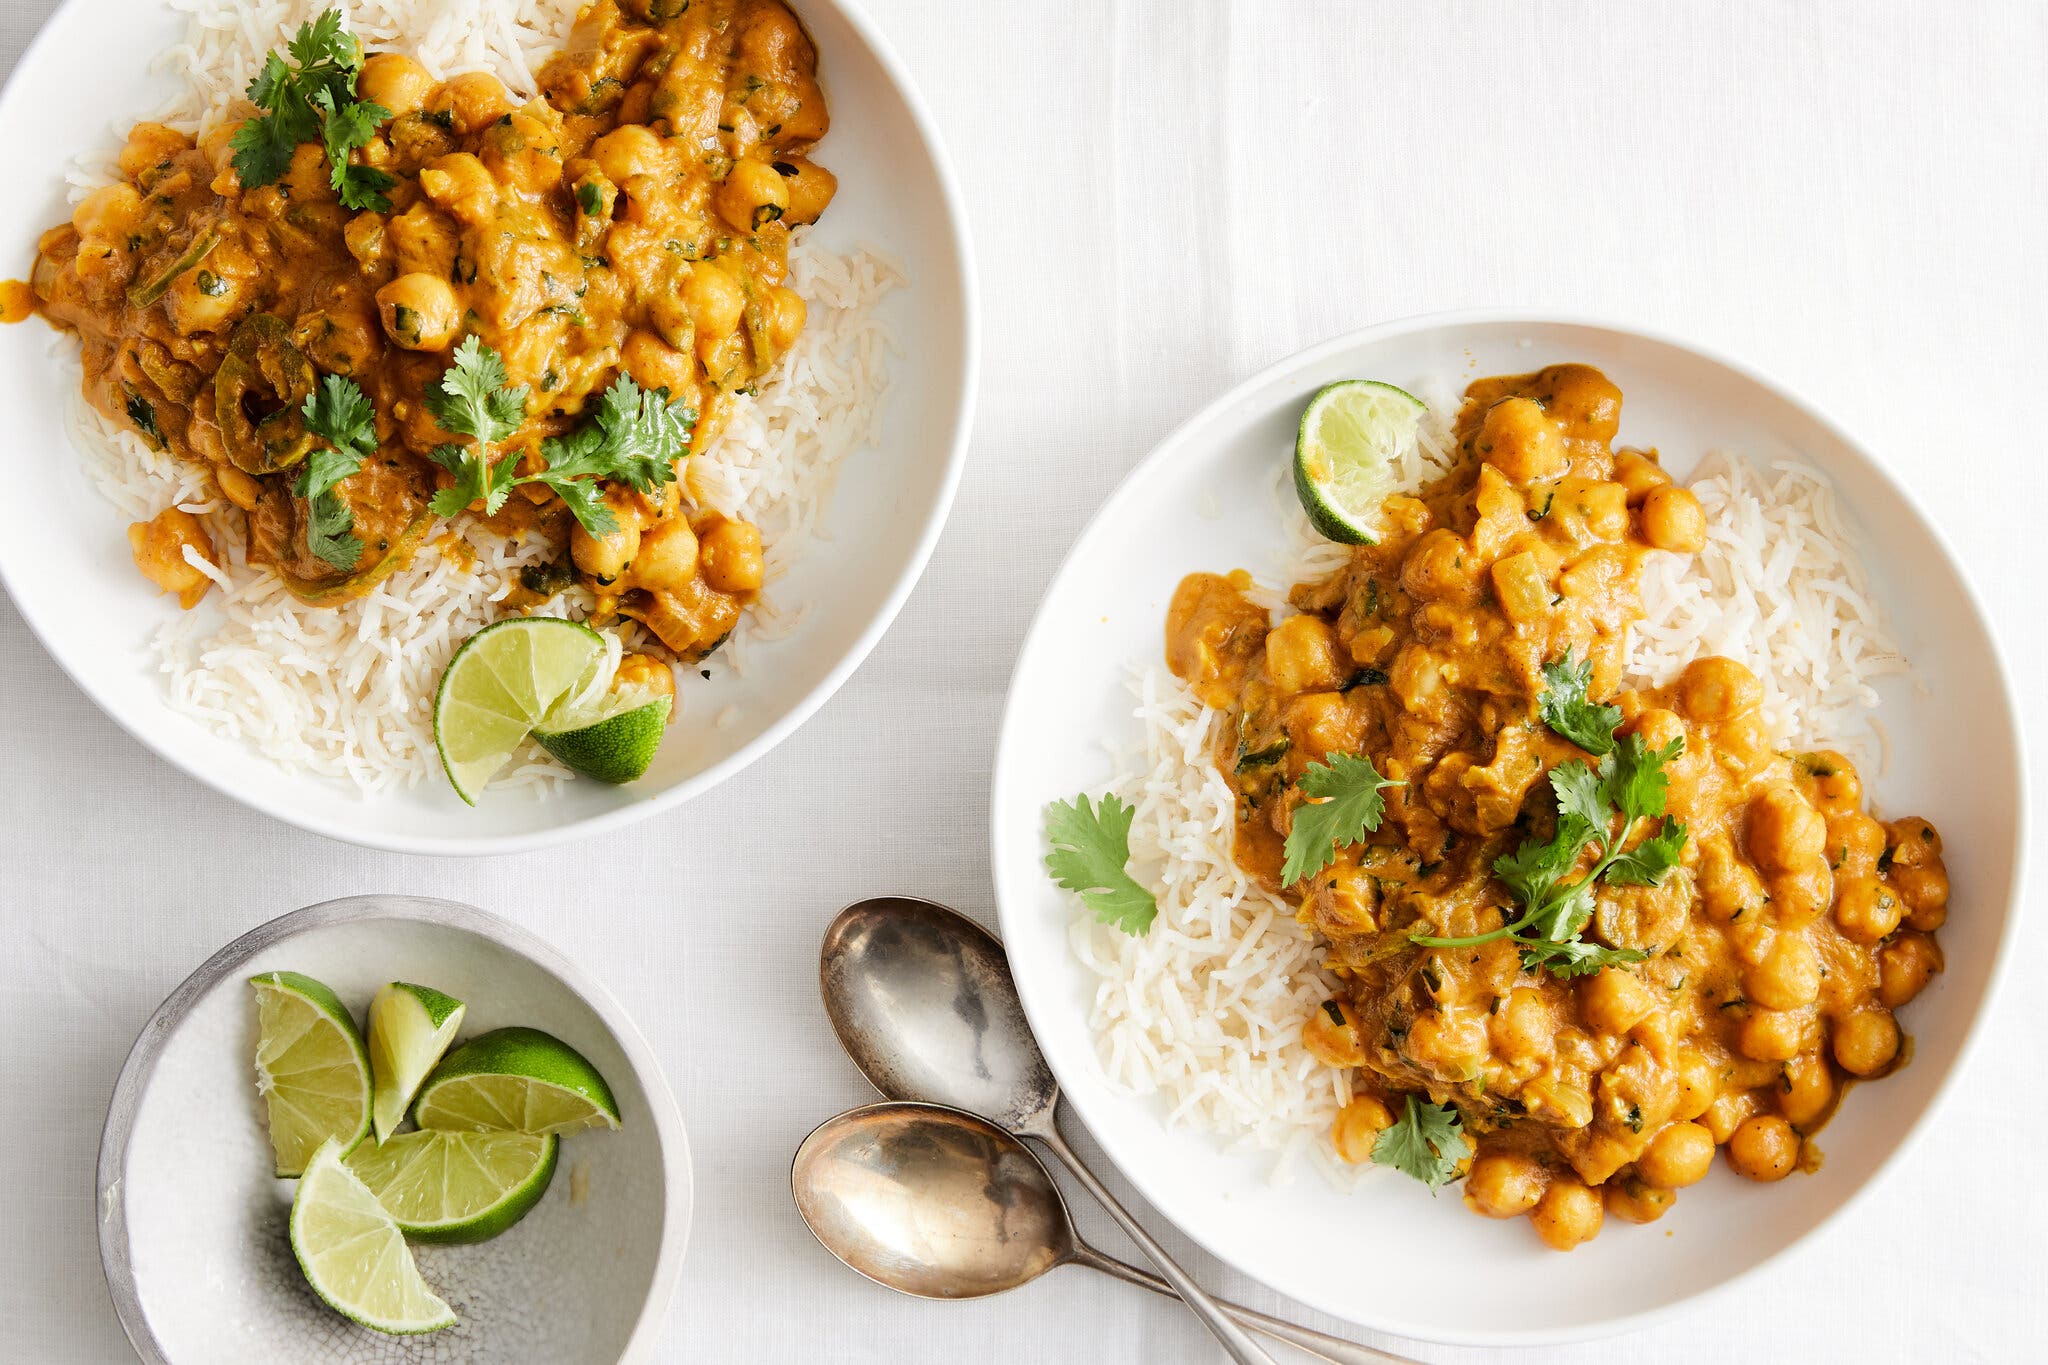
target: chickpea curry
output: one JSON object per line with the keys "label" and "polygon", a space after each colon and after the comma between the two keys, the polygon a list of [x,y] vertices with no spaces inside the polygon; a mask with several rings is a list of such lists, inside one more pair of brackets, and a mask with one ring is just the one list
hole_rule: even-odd
{"label": "chickpea curry", "polygon": [[[1547,1245],[1565,1250],[1596,1235],[1606,1214],[1647,1223],[1707,1172],[1717,1146],[1740,1175],[1768,1182],[1819,1162],[1812,1140],[1852,1081],[1882,1077],[1904,1062],[1907,1042],[1894,1015],[1938,973],[1949,888],[1939,835],[1922,819],[1877,820],[1866,808],[1857,771],[1841,754],[1774,752],[1761,723],[1759,679],[1727,658],[1699,657],[1663,688],[1623,688],[1624,653],[1648,553],[1698,551],[1706,526],[1699,502],[1662,470],[1654,451],[1614,447],[1622,394],[1599,370],[1570,364],[1472,383],[1456,420],[1454,465],[1417,494],[1387,501],[1381,542],[1357,546],[1340,572],[1291,590],[1294,614],[1276,624],[1246,596],[1247,577],[1193,574],[1179,586],[1166,625],[1169,666],[1227,720],[1214,759],[1239,796],[1238,862],[1321,936],[1340,991],[1308,1021],[1303,1041],[1323,1061],[1357,1069],[1354,1099],[1339,1113],[1332,1138],[1346,1160],[1372,1160],[1392,1130],[1433,1122],[1431,1185],[1463,1174],[1466,1205],[1489,1217],[1528,1216]],[[1326,834],[1342,800],[1364,815],[1351,842]],[[1320,846],[1305,862],[1294,856],[1307,831]]]}
{"label": "chickpea curry", "polygon": [[[364,53],[331,12],[251,87],[252,103],[198,139],[158,123],[137,124],[120,154],[120,180],[94,192],[42,239],[31,281],[35,311],[82,340],[85,392],[95,407],[179,459],[201,463],[247,522],[249,554],[310,604],[357,598],[405,563],[439,516],[470,509],[503,536],[542,535],[558,548],[554,570],[526,572],[510,605],[522,608],[578,582],[595,594],[594,621],[635,618],[677,658],[694,661],[718,646],[763,584],[760,532],[699,505],[682,464],[802,332],[806,304],[785,282],[791,228],[816,221],[835,195],[836,179],[808,156],[829,127],[810,37],[779,0],[592,0],[539,78],[541,96],[520,104],[494,76],[474,72],[439,81],[401,52]],[[130,530],[138,567],[190,608],[209,585],[186,551],[215,559],[204,525],[175,509]],[[658,456],[625,476],[576,453],[579,430]],[[467,382],[480,417],[455,418]]]}

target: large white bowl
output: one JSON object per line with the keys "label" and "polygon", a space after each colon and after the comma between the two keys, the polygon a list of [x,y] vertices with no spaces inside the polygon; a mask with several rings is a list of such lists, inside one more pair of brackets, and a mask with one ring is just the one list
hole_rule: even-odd
{"label": "large white bowl", "polygon": [[[1676,341],[1615,326],[1511,314],[1463,315],[1396,322],[1322,344],[1245,382],[1172,433],[1113,494],[1059,570],[1029,631],[1011,686],[993,782],[993,861],[1004,938],[1030,1021],[1066,1093],[1111,1158],[1157,1208],[1224,1261],[1318,1309],[1392,1333],[1439,1341],[1527,1345],[1618,1329],[1752,1272],[1867,1192],[1942,1096],[1978,1020],[2017,915],[2025,830],[2023,765],[2013,692],[1981,607],[1946,544],[1880,463],[1832,422],[1754,371]],[[1283,1188],[1269,1183],[1270,1159],[1222,1156],[1208,1136],[1165,1128],[1159,1103],[1114,1088],[1101,1069],[1087,1022],[1091,982],[1069,953],[1066,931],[1075,910],[1043,873],[1042,809],[1048,801],[1099,787],[1108,775],[1103,744],[1137,737],[1126,681],[1132,668],[1159,662],[1167,600],[1188,571],[1277,568],[1281,524],[1271,487],[1308,394],[1341,377],[1466,380],[1573,359],[1602,367],[1624,390],[1622,438],[1657,448],[1680,474],[1711,448],[1804,459],[1827,473],[1866,534],[1862,551],[1924,688],[1887,687],[1881,713],[1893,747],[1891,767],[1871,784],[1881,811],[1922,813],[1944,831],[1954,911],[1941,936],[1948,969],[1902,1016],[1916,1043],[1910,1066],[1880,1084],[1856,1087],[1819,1141],[1827,1159],[1819,1173],[1768,1186],[1742,1181],[1720,1168],[1652,1229],[1612,1223],[1597,1240],[1565,1256],[1547,1251],[1525,1227],[1482,1220],[1400,1176],[1381,1173],[1347,1197],[1309,1171]]]}
{"label": "large white bowl", "polygon": [[[593,1365],[653,1359],[684,1256],[692,1210],[691,1160],[679,1111],[647,1043],[608,994],[544,941],[513,924],[458,903],[403,896],[361,896],[301,909],[254,929],[216,953],[171,994],[145,1026],[117,1081],[99,1156],[100,1245],[105,1274],[123,1328],[146,1365],[182,1362],[534,1360]],[[388,1338],[344,1321],[311,1294],[293,1258],[285,1230],[294,1182],[275,1179],[254,1078],[255,1014],[247,978],[269,970],[296,970],[329,984],[360,1020],[376,990],[392,978],[432,985],[466,1002],[463,1038],[512,1024],[537,1027],[570,1043],[604,1075],[620,1107],[621,1129],[566,1136],[553,1183],[536,1207],[508,1232],[477,1246],[415,1247],[422,1272],[461,1317],[457,1327],[419,1338]]]}
{"label": "large white bowl", "polygon": [[[63,404],[79,379],[41,321],[0,329],[0,409],[8,414],[8,496],[0,501],[0,581],[56,662],[118,725],[195,778],[248,805],[322,834],[370,846],[431,854],[506,853],[612,829],[708,790],[775,746],[821,706],[871,650],[908,596],[940,533],[964,462],[976,375],[978,336],[974,275],[963,207],[941,143],[919,93],[872,23],[852,0],[793,0],[817,45],[834,124],[820,155],[839,174],[840,190],[815,239],[839,250],[871,242],[903,265],[911,281],[883,305],[897,339],[880,447],[850,456],[831,505],[832,540],[815,548],[778,587],[784,597],[810,606],[793,634],[758,651],[746,678],[719,669],[713,681],[688,680],[684,708],[647,777],[624,788],[579,781],[551,800],[493,798],[469,809],[439,780],[407,793],[364,800],[342,784],[291,775],[169,709],[142,645],[175,606],[134,571],[122,517],[93,491],[63,430]],[[183,19],[162,0],[71,0],[47,24],[0,95],[0,174],[12,192],[0,219],[0,274],[27,275],[41,231],[68,218],[63,175],[75,154],[116,142],[130,123],[173,91],[149,63],[182,34]],[[728,704],[739,708],[736,724],[714,724]]]}

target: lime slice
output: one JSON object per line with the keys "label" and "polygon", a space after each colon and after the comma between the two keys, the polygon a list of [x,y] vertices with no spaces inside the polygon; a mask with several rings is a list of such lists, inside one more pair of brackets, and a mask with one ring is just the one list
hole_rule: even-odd
{"label": "lime slice", "polygon": [[586,1059],[562,1041],[532,1028],[514,1027],[488,1032],[459,1047],[444,1060],[421,1091],[413,1115],[422,1129],[566,1133],[593,1128],[618,1129],[620,1122],[616,1102],[601,1075]]}
{"label": "lime slice", "polygon": [[322,1141],[335,1140],[344,1154],[361,1142],[371,1125],[371,1070],[363,1042],[347,1009],[326,985],[298,973],[275,971],[252,977],[258,1013],[258,1036],[255,1062],[259,1092],[266,1104],[275,1171],[279,1177],[297,1177]]}
{"label": "lime slice", "polygon": [[1299,421],[1293,466],[1297,496],[1317,533],[1344,544],[1376,544],[1375,526],[1383,499],[1398,489],[1397,460],[1414,447],[1426,405],[1406,391],[1377,381],[1353,380],[1327,385],[1314,396]]}
{"label": "lime slice", "polygon": [[399,1227],[371,1190],[342,1162],[340,1146],[331,1140],[320,1145],[306,1167],[291,1208],[290,1234],[291,1247],[311,1287],[329,1306],[360,1325],[388,1334],[415,1335],[454,1326],[457,1316],[422,1280]]}
{"label": "lime slice", "polygon": [[408,1239],[437,1243],[471,1243],[496,1237],[522,1218],[547,1191],[557,1164],[558,1140],[555,1136],[507,1132],[467,1132],[425,1130],[400,1134],[378,1145],[364,1144],[346,1163],[376,1197]]}
{"label": "lime slice", "polygon": [[374,1084],[373,1122],[379,1143],[386,1141],[399,1126],[421,1083],[453,1042],[465,1014],[465,1004],[429,987],[394,981],[381,988],[369,1009],[368,1049]]}
{"label": "lime slice", "polygon": [[502,620],[476,633],[459,648],[444,673],[435,698],[434,728],[437,747],[450,782],[465,802],[475,805],[477,794],[510,757],[548,710],[575,686],[607,649],[602,635],[580,624],[540,616]]}
{"label": "lime slice", "polygon": [[548,752],[579,774],[611,784],[622,784],[636,780],[646,772],[661,742],[672,705],[670,697],[647,686],[625,686],[589,704],[547,717],[533,732],[535,740]]}

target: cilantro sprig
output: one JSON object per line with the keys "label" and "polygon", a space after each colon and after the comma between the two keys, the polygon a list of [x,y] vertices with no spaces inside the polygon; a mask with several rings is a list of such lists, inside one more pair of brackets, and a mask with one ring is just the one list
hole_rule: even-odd
{"label": "cilantro sprig", "polygon": [[1104,795],[1093,807],[1084,793],[1070,801],[1055,801],[1046,808],[1047,835],[1051,848],[1044,861],[1056,884],[1077,894],[1099,920],[1134,936],[1146,933],[1157,914],[1156,897],[1128,873],[1130,830],[1136,810],[1113,795]]}
{"label": "cilantro sprig", "polygon": [[1575,666],[1568,649],[1559,662],[1544,665],[1541,671],[1547,685],[1539,701],[1539,713],[1545,724],[1559,735],[1595,755],[1604,755],[1612,749],[1614,731],[1623,719],[1619,707],[1592,704],[1587,697],[1593,666],[1591,656]]}
{"label": "cilantro sprig", "polygon": [[688,454],[696,412],[682,401],[671,402],[665,390],[644,391],[623,372],[601,396],[594,418],[565,437],[548,438],[540,446],[546,469],[520,476],[516,459],[493,459],[494,447],[515,433],[524,420],[528,389],[510,385],[502,357],[472,334],[456,349],[451,366],[425,400],[431,413],[444,430],[472,438],[473,444],[447,443],[428,453],[431,459],[455,476],[452,486],[437,493],[429,505],[436,514],[449,518],[479,502],[488,516],[500,510],[512,487],[536,482],[554,491],[589,535],[602,538],[616,530],[616,518],[600,497],[599,481],[618,480],[643,493],[677,478],[675,463]]}
{"label": "cilantro sprig", "polygon": [[[1580,938],[1594,911],[1597,885],[1657,885],[1678,862],[1688,834],[1684,824],[1664,814],[1668,775],[1663,769],[1683,752],[1683,737],[1653,750],[1634,732],[1615,740],[1609,732],[1610,747],[1596,770],[1577,758],[1552,768],[1549,779],[1557,808],[1557,831],[1550,840],[1528,840],[1495,861],[1493,870],[1522,906],[1521,914],[1488,933],[1453,938],[1416,935],[1410,940],[1425,947],[1458,948],[1509,938],[1521,946],[1523,967],[1567,977],[1588,975],[1605,966],[1644,960],[1645,951],[1588,944]],[[1590,848],[1595,861],[1583,877],[1571,876]],[[1653,826],[1645,837],[1631,845],[1631,838],[1646,821]]]}
{"label": "cilantro sprig", "polygon": [[374,102],[358,100],[354,91],[364,60],[360,41],[341,27],[342,12],[332,8],[301,27],[286,46],[288,57],[273,50],[248,88],[247,97],[262,111],[238,127],[231,141],[235,169],[244,189],[273,184],[286,174],[297,146],[313,141],[321,144],[329,161],[331,182],[345,208],[383,212],[391,207],[385,192],[396,183],[394,176],[376,168],[351,164],[351,153],[370,142],[381,125],[393,117],[391,111]]}
{"label": "cilantro sprig", "polygon": [[1378,830],[1384,811],[1383,788],[1404,784],[1383,778],[1368,758],[1332,752],[1323,762],[1308,764],[1296,784],[1304,796],[1313,799],[1295,807],[1286,844],[1281,884],[1290,886],[1334,863],[1338,846],[1362,842],[1364,834]]}
{"label": "cilantro sprig", "polygon": [[1450,1106],[1419,1100],[1412,1094],[1406,1096],[1403,1111],[1394,1124],[1378,1133],[1372,1153],[1374,1164],[1392,1167],[1428,1185],[1433,1195],[1456,1176],[1458,1164],[1474,1150],[1463,1132],[1458,1111]]}
{"label": "cilantro sprig", "polygon": [[308,430],[329,443],[308,453],[293,490],[308,503],[307,542],[310,552],[339,570],[352,571],[360,559],[361,543],[353,535],[353,513],[333,490],[344,480],[356,473],[377,444],[373,406],[357,385],[349,379],[330,375],[307,397],[301,411]]}

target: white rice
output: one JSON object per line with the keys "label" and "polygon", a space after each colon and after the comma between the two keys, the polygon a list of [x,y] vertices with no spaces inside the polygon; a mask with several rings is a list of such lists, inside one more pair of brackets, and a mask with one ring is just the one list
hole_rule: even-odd
{"label": "white rice", "polygon": [[[1096,979],[1090,1022],[1103,1068],[1113,1084],[1159,1099],[1166,1123],[1214,1134],[1227,1149],[1276,1152],[1272,1178],[1285,1181],[1303,1156],[1341,1188],[1371,1172],[1339,1162],[1328,1138],[1333,1118],[1351,1094],[1352,1071],[1319,1063],[1301,1043],[1302,1024],[1336,986],[1321,966],[1322,944],[1281,901],[1250,882],[1232,858],[1237,806],[1230,787],[1211,759],[1211,735],[1223,720],[1159,665],[1139,669],[1130,681],[1143,741],[1117,757],[1109,789],[1133,805],[1133,873],[1158,893],[1159,915],[1145,937],[1125,936],[1078,908],[1069,930],[1070,949]],[[1905,671],[1905,661],[1888,635],[1830,486],[1816,471],[1788,460],[1762,468],[1717,452],[1693,476],[1710,527],[1706,550],[1692,557],[1654,555],[1642,581],[1648,620],[1632,634],[1628,669],[1637,686],[1663,683],[1694,656],[1718,652],[1746,663],[1765,680],[1765,717],[1777,742],[1838,746],[1860,761],[1874,725],[1874,677]],[[1285,587],[1340,568],[1350,551],[1320,539],[1302,516],[1285,472],[1274,487],[1287,538],[1276,573],[1260,577],[1254,598],[1285,611]],[[1425,389],[1433,405],[1421,442],[1400,470],[1403,488],[1414,489],[1448,464],[1453,400]]]}
{"label": "white rice", "polygon": [[[431,733],[431,694],[446,660],[466,637],[498,617],[521,568],[553,557],[543,540],[506,541],[464,517],[441,527],[412,563],[362,600],[334,609],[309,608],[292,597],[274,574],[247,561],[240,514],[220,501],[205,470],[148,448],[133,432],[99,414],[73,389],[70,426],[93,484],[128,518],[142,521],[175,504],[201,517],[214,540],[218,563],[201,567],[219,586],[195,611],[172,615],[148,643],[172,707],[289,769],[344,781],[365,795],[434,779],[440,770]],[[789,282],[808,304],[807,328],[753,397],[736,399],[723,432],[688,463],[688,487],[700,504],[759,525],[764,535],[769,586],[718,657],[743,673],[765,642],[785,636],[801,622],[804,604],[784,600],[774,584],[827,533],[826,517],[840,462],[853,450],[878,443],[893,344],[877,306],[906,277],[873,248],[837,254],[810,243],[803,229],[792,235]],[[407,51],[438,77],[470,70],[491,70],[521,97],[533,94],[535,73],[575,19],[580,0],[347,0],[348,24],[369,46]],[[332,0],[169,0],[189,17],[187,36],[157,62],[181,81],[181,94],[146,115],[191,130],[209,126],[241,95],[265,55]],[[496,778],[492,786],[549,791],[570,774],[536,750]],[[73,200],[115,177],[112,148],[82,159],[70,178]],[[581,616],[591,602],[574,590],[548,604],[550,613]],[[712,723],[729,727],[739,715],[728,705]]]}

